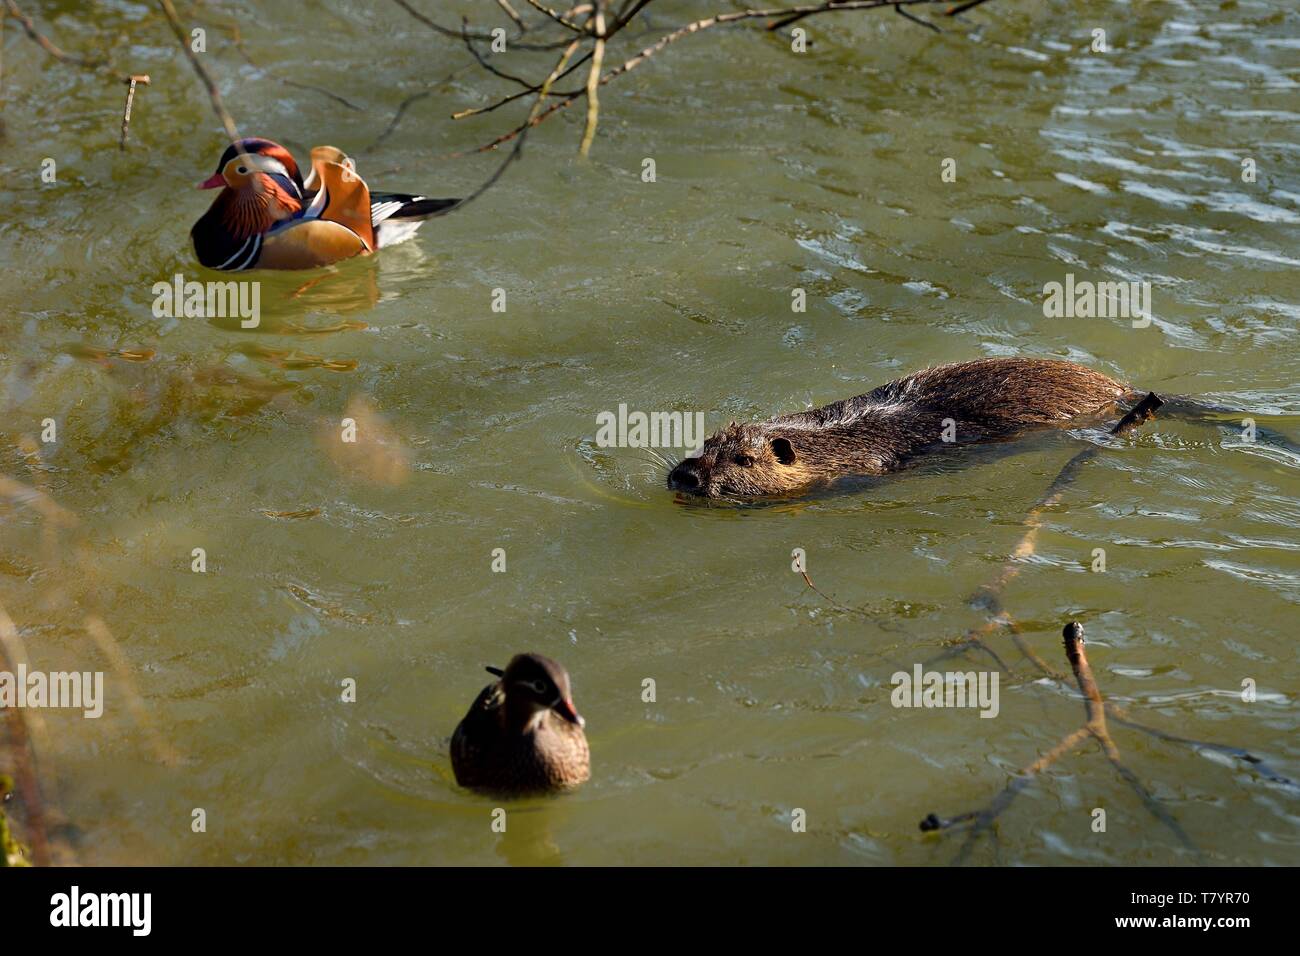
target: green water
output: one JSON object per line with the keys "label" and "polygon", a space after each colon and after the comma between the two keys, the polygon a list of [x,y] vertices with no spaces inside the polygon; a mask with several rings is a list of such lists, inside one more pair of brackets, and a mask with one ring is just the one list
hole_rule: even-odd
{"label": "green water", "polygon": [[[708,429],[842,398],[929,364],[998,354],[1068,357],[1148,389],[1209,397],[1299,437],[1300,15],[1282,1],[1103,3],[994,0],[938,36],[888,11],[807,19],[810,51],[748,26],[687,37],[602,91],[602,121],[589,161],[578,159],[581,106],[541,125],[508,175],[476,204],[427,226],[415,241],[324,275],[260,274],[264,328],[152,315],[153,283],[198,272],[187,233],[214,194],[193,192],[225,145],[204,93],[151,3],[24,3],[64,48],[109,53],[116,69],[152,75],[136,99],[128,151],[117,151],[123,87],[50,58],[6,23],[0,229],[0,474],[46,493],[76,519],[63,527],[18,501],[0,507],[0,597],[35,668],[107,671],[104,718],[45,711],[47,787],[81,863],[948,864],[964,837],[920,833],[921,816],[976,810],[1084,719],[1074,684],[1045,681],[1000,633],[989,644],[1005,661],[999,715],[891,707],[890,679],[987,620],[966,598],[999,573],[1034,502],[1084,439],[1062,435],[839,495],[761,509],[682,507],[637,450],[595,447],[596,413],[616,409],[703,411]],[[1181,736],[1245,747],[1299,780],[1296,627],[1300,588],[1300,461],[1225,429],[1161,418],[1090,462],[1054,509],[1003,598],[1031,648],[1061,671],[1060,625],[1084,620],[1098,685],[1136,720]],[[512,90],[393,4],[328,1],[297,4],[214,2],[179,12],[209,27],[207,62],[243,132],[279,140],[302,159],[317,142],[345,148],[373,188],[462,196],[489,175],[500,154],[450,159],[520,121],[518,108],[452,123],[448,115]],[[1009,864],[1300,863],[1300,798],[1242,762],[1114,726],[1122,757],[1203,855],[1182,846],[1088,742],[1022,793],[970,859]],[[491,665],[534,649],[568,666],[593,752],[593,780],[569,798],[502,804],[455,787],[446,743]],[[1093,280],[1150,281],[1155,321],[1043,317],[1042,287],[1070,273]],[[729,4],[657,2],[607,58],[617,63],[670,28]],[[248,65],[219,25],[234,19],[257,63],[348,97],[356,111]],[[444,22],[502,23],[494,4],[420,1]],[[100,618],[121,650],[144,713],[86,627]],[[337,436],[345,416],[388,444],[344,449]],[[789,565],[795,547],[835,606],[808,590]],[[389,137],[374,146],[403,100],[424,90]],[[990,670],[989,657],[971,652],[951,668]],[[1093,28],[1106,28],[1109,53],[1090,53]],[[495,806],[509,811],[506,835],[490,829]],[[943,158],[957,159],[957,182],[940,180]],[[57,183],[41,182],[42,159],[56,160]],[[57,421],[57,442],[40,442],[44,418]],[[792,289],[807,290],[807,312],[792,312]],[[145,362],[106,353],[152,349]]]}

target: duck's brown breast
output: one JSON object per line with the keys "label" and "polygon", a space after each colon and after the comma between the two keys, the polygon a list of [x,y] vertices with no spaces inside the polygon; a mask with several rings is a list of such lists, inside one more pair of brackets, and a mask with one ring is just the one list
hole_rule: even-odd
{"label": "duck's brown breast", "polygon": [[458,783],[468,788],[492,792],[517,794],[560,791],[577,786],[590,778],[590,754],[585,735],[581,728],[547,712],[534,730],[513,732],[505,726],[503,709],[485,710],[480,705],[482,694],[453,734],[451,748],[452,767]]}

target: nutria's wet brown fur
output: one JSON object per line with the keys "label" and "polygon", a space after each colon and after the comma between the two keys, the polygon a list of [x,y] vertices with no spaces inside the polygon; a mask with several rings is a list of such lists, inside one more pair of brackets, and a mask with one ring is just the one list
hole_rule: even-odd
{"label": "nutria's wet brown fur", "polygon": [[706,440],[701,452],[680,462],[668,476],[669,489],[709,498],[743,499],[788,496],[850,476],[879,475],[898,470],[919,456],[944,444],[945,420],[952,419],[953,445],[1005,440],[1032,429],[1067,426],[1078,419],[1111,411],[1118,401],[1133,394],[1128,387],[1084,366],[1060,360],[999,358],[933,367],[888,383],[872,391],[816,409],[751,424],[731,424]]}

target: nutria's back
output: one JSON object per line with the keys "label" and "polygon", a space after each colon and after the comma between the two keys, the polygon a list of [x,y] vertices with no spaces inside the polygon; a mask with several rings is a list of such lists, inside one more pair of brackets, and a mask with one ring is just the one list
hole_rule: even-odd
{"label": "nutria's back", "polygon": [[1009,438],[1030,429],[1065,426],[1080,418],[1100,415],[1131,392],[1126,386],[1081,365],[1061,360],[1005,358],[946,365],[923,370],[858,396],[815,409],[742,426],[733,423],[707,440],[700,454],[686,459],[669,473],[669,488],[711,498],[747,498],[786,495],[851,475],[877,475],[895,471],[936,446],[994,441]]}

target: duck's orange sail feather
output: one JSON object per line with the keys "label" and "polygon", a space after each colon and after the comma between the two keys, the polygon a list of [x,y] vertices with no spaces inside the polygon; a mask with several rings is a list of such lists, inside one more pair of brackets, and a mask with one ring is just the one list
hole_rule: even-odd
{"label": "duck's orange sail feather", "polygon": [[367,251],[373,251],[376,245],[371,216],[370,194],[366,183],[356,172],[352,162],[339,149],[329,146],[318,146],[312,150],[313,181],[328,194],[328,202],[320,217],[323,220],[336,222],[347,227],[357,234],[365,244]]}

